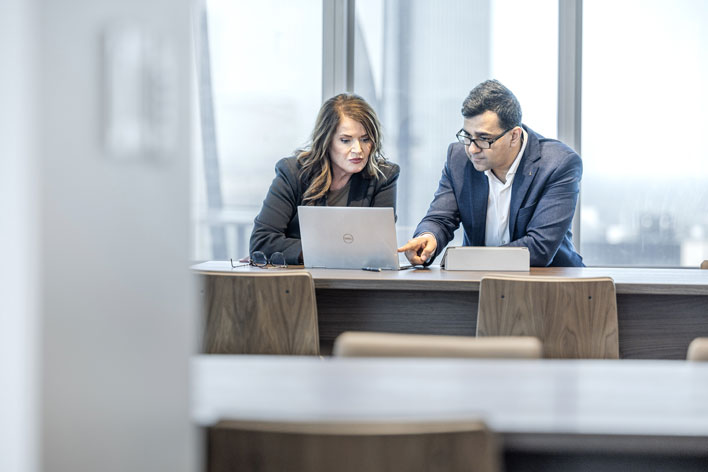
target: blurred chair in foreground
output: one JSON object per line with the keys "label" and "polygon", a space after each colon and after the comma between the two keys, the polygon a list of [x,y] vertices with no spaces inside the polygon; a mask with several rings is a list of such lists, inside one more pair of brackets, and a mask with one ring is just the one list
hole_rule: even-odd
{"label": "blurred chair in foreground", "polygon": [[482,422],[472,421],[429,422],[423,423],[393,422],[322,422],[318,423],[223,421],[208,430],[207,471],[212,472],[243,471],[276,472],[284,471],[299,472],[364,472],[402,471],[409,472],[463,472],[494,472],[499,470],[500,458],[499,450],[493,435]]}
{"label": "blurred chair in foreground", "polygon": [[708,337],[700,337],[693,340],[690,344],[688,348],[687,355],[687,360],[692,361],[708,361]]}
{"label": "blurred chair in foreground", "polygon": [[514,358],[519,359],[528,358],[533,359],[542,357],[542,343],[535,337],[494,337],[480,338],[464,336],[401,334],[370,332],[344,332],[337,337],[334,344],[333,355],[347,357],[436,357],[459,358]]}
{"label": "blurred chair in foreground", "polygon": [[708,260],[705,260],[701,263],[700,268],[703,269],[708,269]]}
{"label": "blurred chair in foreground", "polygon": [[292,271],[262,270],[258,272],[202,273],[202,311],[205,321],[203,352],[223,354],[278,354],[317,355],[319,351],[319,337],[314,285],[311,275],[303,271]]}
{"label": "blurred chair in foreground", "polygon": [[486,276],[481,278],[477,326],[477,336],[534,336],[541,340],[545,358],[596,358],[619,359],[617,308],[614,281],[610,277],[590,278],[576,278],[517,276],[500,276]]}

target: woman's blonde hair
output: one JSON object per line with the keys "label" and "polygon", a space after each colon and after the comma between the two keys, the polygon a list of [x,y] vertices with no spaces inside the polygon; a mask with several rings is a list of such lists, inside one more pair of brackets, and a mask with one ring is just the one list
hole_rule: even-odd
{"label": "woman's blonde hair", "polygon": [[327,194],[332,182],[332,168],[329,156],[329,149],[342,117],[347,117],[361,124],[370,139],[371,147],[367,164],[362,173],[371,178],[377,179],[384,176],[379,166],[385,165],[385,159],[381,151],[381,127],[375,112],[364,99],[357,95],[348,93],[342,93],[327,100],[320,109],[310,142],[307,147],[296,151],[298,162],[301,166],[300,179],[306,187],[303,198],[303,203],[307,205],[314,205]]}

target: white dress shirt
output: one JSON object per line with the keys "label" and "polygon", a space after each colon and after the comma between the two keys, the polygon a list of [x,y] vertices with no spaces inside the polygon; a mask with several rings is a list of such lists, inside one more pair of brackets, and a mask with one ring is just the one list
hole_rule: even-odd
{"label": "white dress shirt", "polygon": [[513,180],[528,140],[527,132],[522,128],[522,145],[514,161],[506,174],[506,182],[502,183],[491,170],[484,171],[489,183],[489,191],[486,217],[485,246],[500,246],[510,243],[509,222],[510,203],[511,197]]}

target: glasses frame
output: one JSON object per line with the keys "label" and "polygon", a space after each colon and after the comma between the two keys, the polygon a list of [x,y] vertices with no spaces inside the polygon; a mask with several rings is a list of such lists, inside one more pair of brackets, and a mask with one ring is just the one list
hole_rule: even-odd
{"label": "glasses frame", "polygon": [[[285,257],[283,253],[278,251],[273,253],[268,257],[261,251],[255,251],[251,255],[247,264],[234,264],[233,259],[230,259],[231,264],[232,268],[247,266],[257,267],[262,269],[268,268],[269,265],[274,268],[287,268],[287,262],[285,261]],[[253,257],[256,253],[262,254],[265,259],[265,263],[263,264],[254,262]],[[277,255],[281,256],[284,264],[272,264],[272,258]]]}
{"label": "glasses frame", "polygon": [[[509,128],[497,136],[491,139],[487,138],[473,138],[463,129],[457,132],[456,137],[460,143],[467,147],[471,146],[473,142],[477,148],[482,149],[489,149],[493,144],[507,133],[517,127],[513,126],[514,127]],[[480,143],[484,143],[484,146],[480,145]]]}

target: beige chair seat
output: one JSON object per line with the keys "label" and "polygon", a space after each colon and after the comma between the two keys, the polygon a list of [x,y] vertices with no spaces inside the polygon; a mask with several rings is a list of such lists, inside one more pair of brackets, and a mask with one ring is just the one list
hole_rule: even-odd
{"label": "beige chair seat", "polygon": [[701,337],[693,340],[690,344],[688,348],[687,355],[687,360],[692,361],[708,361],[708,337]]}
{"label": "beige chair seat", "polygon": [[493,337],[479,338],[463,336],[424,335],[383,333],[373,332],[344,332],[335,339],[333,352],[334,356],[353,357],[437,357],[460,358],[540,358],[542,354],[542,343],[535,337]]}

